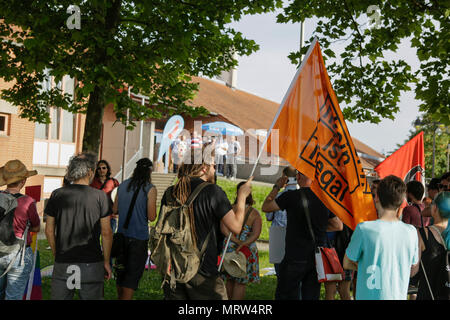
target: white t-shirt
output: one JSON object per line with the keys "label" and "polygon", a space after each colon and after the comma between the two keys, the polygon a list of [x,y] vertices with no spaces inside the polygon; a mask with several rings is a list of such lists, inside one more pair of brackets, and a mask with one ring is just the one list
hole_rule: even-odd
{"label": "white t-shirt", "polygon": [[219,143],[216,143],[216,146],[215,151],[216,155],[223,156],[227,154],[228,147],[228,143],[225,141],[223,141]]}

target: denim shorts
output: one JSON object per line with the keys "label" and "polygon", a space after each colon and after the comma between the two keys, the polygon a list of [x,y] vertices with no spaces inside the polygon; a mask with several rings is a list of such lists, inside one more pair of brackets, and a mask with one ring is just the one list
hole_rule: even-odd
{"label": "denim shorts", "polygon": [[33,252],[30,246],[25,249],[24,263],[20,265],[21,256],[20,253],[13,253],[0,258],[0,275],[4,273],[10,263],[16,255],[18,255],[12,267],[7,274],[0,279],[0,300],[22,300],[23,298],[32,268],[33,260]]}

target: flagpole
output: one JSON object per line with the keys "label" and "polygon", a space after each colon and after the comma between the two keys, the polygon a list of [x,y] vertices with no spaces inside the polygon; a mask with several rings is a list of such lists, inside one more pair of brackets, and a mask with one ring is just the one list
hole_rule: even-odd
{"label": "flagpole", "polygon": [[[253,176],[255,170],[271,132],[284,106],[286,100],[293,88],[302,70],[312,51],[318,40],[317,37],[315,37],[309,48],[298,69],[285,95],[275,116],[270,127],[263,143],[260,149],[260,151],[252,170],[249,176],[249,178]],[[218,271],[220,271],[225,254],[228,247],[231,236],[231,231],[228,236],[226,244],[223,253],[220,265]],[[303,30],[303,25],[302,28]]]}
{"label": "flagpole", "polygon": [[302,60],[300,67],[298,68],[296,73],[285,95],[275,116],[270,127],[263,143],[260,149],[260,151],[252,170],[249,177],[253,175],[257,165],[259,161],[265,146],[267,142],[271,132],[284,106],[286,100],[293,88],[301,72],[313,49],[315,45],[318,40],[317,37],[315,37],[308,50],[305,56]]}
{"label": "flagpole", "polygon": [[34,282],[34,277],[36,264],[38,245],[38,238],[36,233],[35,245],[35,249],[33,254],[32,267],[29,278],[27,287],[26,300],[30,300]]}

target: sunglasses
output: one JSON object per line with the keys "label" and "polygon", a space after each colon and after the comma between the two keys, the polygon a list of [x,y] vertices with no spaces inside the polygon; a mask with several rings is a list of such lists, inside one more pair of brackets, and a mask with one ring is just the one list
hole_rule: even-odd
{"label": "sunglasses", "polygon": [[98,167],[98,169],[105,170],[108,168],[106,167]]}

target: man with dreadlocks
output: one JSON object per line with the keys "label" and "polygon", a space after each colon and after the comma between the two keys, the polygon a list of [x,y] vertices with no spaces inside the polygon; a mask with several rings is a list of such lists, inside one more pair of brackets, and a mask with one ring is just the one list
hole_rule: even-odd
{"label": "man with dreadlocks", "polygon": [[166,192],[171,192],[172,197],[184,204],[196,187],[205,182],[211,182],[203,188],[193,202],[190,212],[192,224],[191,225],[192,232],[197,248],[201,248],[207,239],[207,246],[198,273],[187,283],[177,283],[174,289],[166,281],[163,285],[165,300],[204,300],[209,299],[223,300],[228,299],[224,283],[217,270],[217,261],[223,239],[220,230],[220,221],[232,232],[239,234],[244,220],[245,201],[251,190],[252,177],[239,189],[236,208],[234,212],[232,206],[223,190],[215,184],[215,177],[214,148],[207,143],[201,149],[188,149],[178,172],[178,180],[175,185],[167,189],[161,201],[161,207],[166,204]]}

